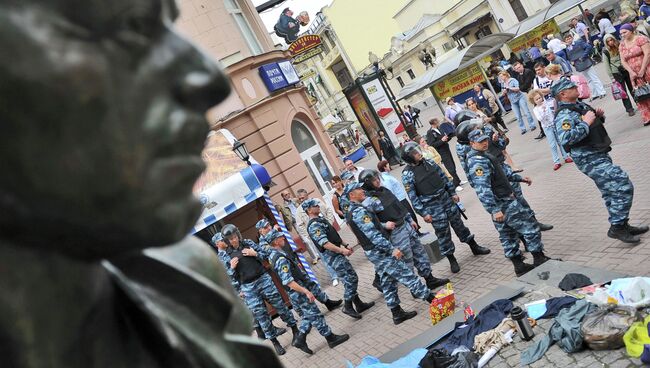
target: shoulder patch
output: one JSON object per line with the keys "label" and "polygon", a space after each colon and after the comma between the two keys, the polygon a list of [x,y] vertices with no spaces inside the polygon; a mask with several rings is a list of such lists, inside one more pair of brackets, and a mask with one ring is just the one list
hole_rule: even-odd
{"label": "shoulder patch", "polygon": [[562,123],[561,128],[566,131],[571,129],[571,125],[569,121],[566,120]]}
{"label": "shoulder patch", "polygon": [[371,219],[369,215],[364,215],[363,218],[363,222],[366,223],[370,223],[371,221]]}
{"label": "shoulder patch", "polygon": [[320,229],[316,229],[315,231],[315,235],[318,236],[320,236],[321,232],[321,231]]}
{"label": "shoulder patch", "polygon": [[282,269],[282,272],[288,273],[289,271],[289,267],[287,265],[283,265],[285,266],[282,266],[281,271]]}
{"label": "shoulder patch", "polygon": [[481,167],[479,167],[475,169],[475,174],[478,176],[483,176],[484,172],[483,168]]}

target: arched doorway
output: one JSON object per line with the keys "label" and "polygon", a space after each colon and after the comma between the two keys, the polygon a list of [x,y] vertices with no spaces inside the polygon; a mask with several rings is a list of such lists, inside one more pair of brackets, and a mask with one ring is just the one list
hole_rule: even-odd
{"label": "arched doorway", "polygon": [[333,171],[331,166],[326,159],[320,146],[307,126],[299,120],[293,120],[291,127],[291,134],[294,145],[297,149],[301,158],[312,178],[316,184],[321,196],[329,200],[332,192],[331,180],[333,176]]}

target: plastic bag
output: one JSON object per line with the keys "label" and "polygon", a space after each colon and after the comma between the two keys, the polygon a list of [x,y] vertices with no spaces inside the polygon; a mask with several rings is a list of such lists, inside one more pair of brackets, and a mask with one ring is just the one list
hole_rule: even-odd
{"label": "plastic bag", "polygon": [[643,322],[635,322],[625,334],[623,339],[625,344],[628,355],[632,357],[641,357],[643,362],[647,364],[650,363],[650,316],[647,316]]}
{"label": "plastic bag", "polygon": [[430,305],[430,317],[433,325],[437,324],[438,322],[454,313],[455,307],[455,295],[451,283],[448,283],[446,287],[437,292],[436,297],[432,301]]}
{"label": "plastic bag", "polygon": [[431,349],[420,362],[419,365],[422,368],[478,368],[478,356],[474,353],[470,351],[467,347],[462,346],[458,348],[450,355],[444,350],[440,349]]}
{"label": "plastic bag", "polygon": [[612,96],[613,96],[615,100],[628,99],[627,93],[619,81],[613,81],[611,86]]}
{"label": "plastic bag", "polygon": [[584,317],[581,327],[581,332],[583,335],[584,341],[592,350],[610,350],[617,349],[624,346],[623,337],[633,323],[640,320],[635,308],[622,306],[613,307],[599,308]]}

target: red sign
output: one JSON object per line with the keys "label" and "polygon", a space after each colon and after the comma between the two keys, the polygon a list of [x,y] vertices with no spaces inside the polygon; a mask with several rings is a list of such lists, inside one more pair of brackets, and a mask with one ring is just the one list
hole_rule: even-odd
{"label": "red sign", "polygon": [[322,44],[321,37],[318,35],[305,35],[300,37],[295,41],[289,45],[288,50],[292,56],[295,56],[301,54]]}

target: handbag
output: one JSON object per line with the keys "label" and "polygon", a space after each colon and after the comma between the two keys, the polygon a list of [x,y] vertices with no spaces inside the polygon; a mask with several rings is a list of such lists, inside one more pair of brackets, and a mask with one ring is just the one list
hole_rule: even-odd
{"label": "handbag", "polygon": [[612,96],[613,96],[615,100],[628,99],[627,92],[626,94],[625,90],[621,84],[621,83],[615,80],[613,82],[611,86]]}
{"label": "handbag", "polygon": [[642,78],[637,78],[643,81],[643,84],[639,84],[635,87],[633,91],[633,95],[634,99],[636,102],[643,101],[650,99],[650,84]]}

